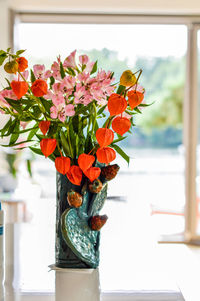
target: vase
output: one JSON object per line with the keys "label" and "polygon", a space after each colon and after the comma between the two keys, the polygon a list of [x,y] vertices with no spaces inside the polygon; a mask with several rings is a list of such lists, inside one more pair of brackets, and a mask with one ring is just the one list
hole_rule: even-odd
{"label": "vase", "polygon": [[[107,181],[104,179],[100,179],[102,183],[102,188],[100,192],[96,193],[89,192],[89,179],[84,178],[80,186],[75,185],[70,182],[66,176],[57,172],[56,180],[57,184],[56,226],[56,245],[55,243],[56,251],[56,266],[60,268],[86,269],[97,268],[99,264],[100,231],[95,231],[91,229],[91,217],[98,215],[107,197]],[[72,190],[82,195],[82,204],[79,208],[71,207],[67,201],[68,193],[68,192]]]}

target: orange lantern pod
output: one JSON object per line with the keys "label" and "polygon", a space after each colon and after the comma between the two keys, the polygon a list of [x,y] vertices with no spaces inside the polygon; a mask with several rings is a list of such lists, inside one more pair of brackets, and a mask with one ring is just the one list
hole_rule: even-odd
{"label": "orange lantern pod", "polygon": [[12,90],[17,97],[19,99],[27,93],[28,89],[28,83],[24,81],[17,81],[13,80],[11,83],[11,86]]}
{"label": "orange lantern pod", "polygon": [[118,134],[122,136],[125,133],[130,129],[131,125],[131,123],[129,119],[125,117],[116,117],[112,122],[112,129]]}
{"label": "orange lantern pod", "polygon": [[130,92],[129,90],[127,94],[128,98],[128,102],[132,110],[136,107],[142,102],[144,98],[144,94],[138,91],[132,90]]}
{"label": "orange lantern pod", "polygon": [[111,116],[116,115],[118,115],[124,112],[127,107],[127,103],[126,99],[122,96],[118,94],[114,93],[109,97],[108,102],[108,109],[110,113]]}
{"label": "orange lantern pod", "polygon": [[113,151],[113,149],[109,147],[104,147],[106,148],[99,148],[96,153],[98,161],[101,163],[103,163],[107,164],[114,160],[115,160],[116,156],[116,153],[114,149]]}
{"label": "orange lantern pod", "polygon": [[43,139],[40,141],[40,145],[42,153],[46,156],[44,157],[47,157],[53,153],[56,147],[57,142],[56,139],[45,138],[47,139]]}
{"label": "orange lantern pod", "polygon": [[62,156],[63,157],[57,157],[55,160],[55,164],[56,170],[60,173],[64,175],[69,171],[70,167],[70,158]]}
{"label": "orange lantern pod", "polygon": [[36,97],[40,97],[45,95],[46,94],[47,94],[48,85],[47,85],[46,81],[45,81],[41,79],[38,79],[34,81],[31,87],[31,89],[33,93]]}
{"label": "orange lantern pod", "polygon": [[90,167],[89,169],[84,172],[85,176],[92,182],[100,176],[101,170],[99,167]]}
{"label": "orange lantern pod", "polygon": [[99,128],[96,132],[96,138],[100,146],[100,147],[104,147],[110,145],[112,142],[114,138],[114,134],[112,130],[107,128]]}
{"label": "orange lantern pod", "polygon": [[20,57],[16,59],[16,60],[18,64],[18,71],[22,72],[26,70],[25,69],[29,68],[28,67],[28,63],[27,59],[23,57]]}
{"label": "orange lantern pod", "polygon": [[49,121],[40,121],[39,126],[40,129],[44,136],[46,134],[49,129],[51,122]]}
{"label": "orange lantern pod", "polygon": [[90,168],[94,162],[95,161],[95,157],[93,155],[89,155],[84,153],[82,154],[80,154],[78,158],[78,164],[81,169],[83,172]]}
{"label": "orange lantern pod", "polygon": [[67,177],[72,184],[80,186],[82,179],[82,172],[79,166],[73,165],[69,170],[66,175],[67,175]]}

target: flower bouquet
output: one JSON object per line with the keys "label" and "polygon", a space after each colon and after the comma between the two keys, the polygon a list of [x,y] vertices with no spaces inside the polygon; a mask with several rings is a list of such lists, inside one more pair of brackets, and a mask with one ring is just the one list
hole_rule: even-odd
{"label": "flower bouquet", "polygon": [[[10,136],[10,143],[5,147],[17,147],[21,145],[28,147],[35,153],[46,157],[55,162],[55,167],[57,171],[57,202],[56,225],[56,266],[64,268],[96,268],[99,263],[99,252],[100,230],[107,220],[107,216],[98,214],[105,203],[107,192],[107,182],[115,177],[119,169],[118,164],[110,164],[116,157],[116,151],[129,163],[129,158],[123,150],[118,146],[119,142],[126,138],[125,133],[132,134],[133,118],[135,114],[141,113],[140,107],[147,105],[143,103],[144,95],[144,90],[139,84],[139,80],[142,70],[134,72],[127,70],[122,73],[119,83],[115,83],[113,72],[97,69],[97,62],[91,62],[87,55],[82,55],[76,60],[76,51],[72,52],[63,62],[59,56],[48,71],[44,65],[35,65],[28,71],[28,62],[25,57],[21,56],[24,50],[20,50],[12,54],[9,47],[6,51],[0,50],[0,65],[4,65],[4,70],[15,77],[11,80],[6,79],[7,85],[0,93],[0,113],[9,115],[10,119],[0,131],[1,137]],[[22,136],[26,138],[19,141]]]}

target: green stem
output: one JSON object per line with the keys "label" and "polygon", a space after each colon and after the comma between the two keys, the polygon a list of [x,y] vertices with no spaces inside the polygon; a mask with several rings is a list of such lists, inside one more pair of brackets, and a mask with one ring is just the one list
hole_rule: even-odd
{"label": "green stem", "polygon": [[94,115],[93,121],[94,120],[92,127],[92,133],[94,133],[95,125],[97,115],[97,111],[96,108],[95,103],[93,103]]}

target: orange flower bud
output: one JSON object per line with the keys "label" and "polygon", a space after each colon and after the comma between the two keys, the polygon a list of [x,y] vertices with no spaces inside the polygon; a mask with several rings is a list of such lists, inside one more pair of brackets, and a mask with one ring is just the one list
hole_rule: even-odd
{"label": "orange flower bud", "polygon": [[47,85],[46,81],[45,81],[41,79],[38,79],[34,81],[31,87],[31,89],[33,93],[36,97],[40,97],[46,94],[47,94],[48,85]]}
{"label": "orange flower bud", "polygon": [[127,103],[126,99],[122,96],[118,94],[114,93],[109,97],[108,102],[108,109],[110,113],[111,116],[116,115],[118,115],[124,112],[127,107]]}
{"label": "orange flower bud", "polygon": [[84,154],[80,154],[78,158],[78,164],[81,169],[83,172],[90,168],[94,162],[95,161],[95,157],[91,155],[86,154],[82,153]]}
{"label": "orange flower bud", "polygon": [[125,117],[116,117],[112,122],[112,128],[116,133],[121,135],[121,136],[129,130],[131,126],[131,123],[129,119]]}
{"label": "orange flower bud", "polygon": [[51,123],[50,121],[40,121],[39,126],[40,129],[44,136],[48,131],[49,127]]}
{"label": "orange flower bud", "polygon": [[16,59],[16,60],[18,64],[18,70],[21,72],[26,71],[24,70],[28,68],[28,63],[27,59],[23,57],[20,57]]}
{"label": "orange flower bud", "polygon": [[92,182],[100,176],[101,170],[99,167],[91,167],[84,172],[84,173],[87,178],[90,178],[88,179]]}
{"label": "orange flower bud", "polygon": [[14,93],[17,97],[19,99],[27,93],[28,89],[28,83],[24,81],[16,81],[14,79],[11,83],[11,87]]}
{"label": "orange flower bud", "polygon": [[63,157],[57,157],[55,160],[55,164],[56,170],[60,173],[64,175],[69,171],[70,167],[70,158],[62,156]]}
{"label": "orange flower bud", "polygon": [[91,218],[90,223],[91,229],[95,231],[99,231],[107,221],[108,217],[105,215],[99,216],[101,215],[98,215],[94,216]]}
{"label": "orange flower bud", "polygon": [[56,139],[52,139],[48,138],[47,139],[43,139],[40,141],[40,145],[42,153],[46,156],[44,157],[47,157],[53,153],[56,147],[57,142]]}
{"label": "orange flower bud", "polygon": [[128,102],[132,110],[136,107],[142,102],[144,98],[144,94],[138,91],[132,90],[130,92],[129,90],[127,94],[128,98]]}
{"label": "orange flower bud", "polygon": [[104,147],[110,145],[112,142],[114,138],[114,134],[112,130],[107,128],[99,128],[96,132],[96,138],[100,146],[100,147]]}
{"label": "orange flower bud", "polygon": [[107,164],[114,160],[115,160],[116,156],[116,153],[114,149],[113,151],[113,149],[109,147],[104,147],[106,148],[99,148],[96,153],[98,161],[101,163],[103,163]]}
{"label": "orange flower bud", "polygon": [[79,166],[73,165],[69,170],[66,175],[67,175],[67,177],[72,184],[80,186],[82,179],[82,172]]}

